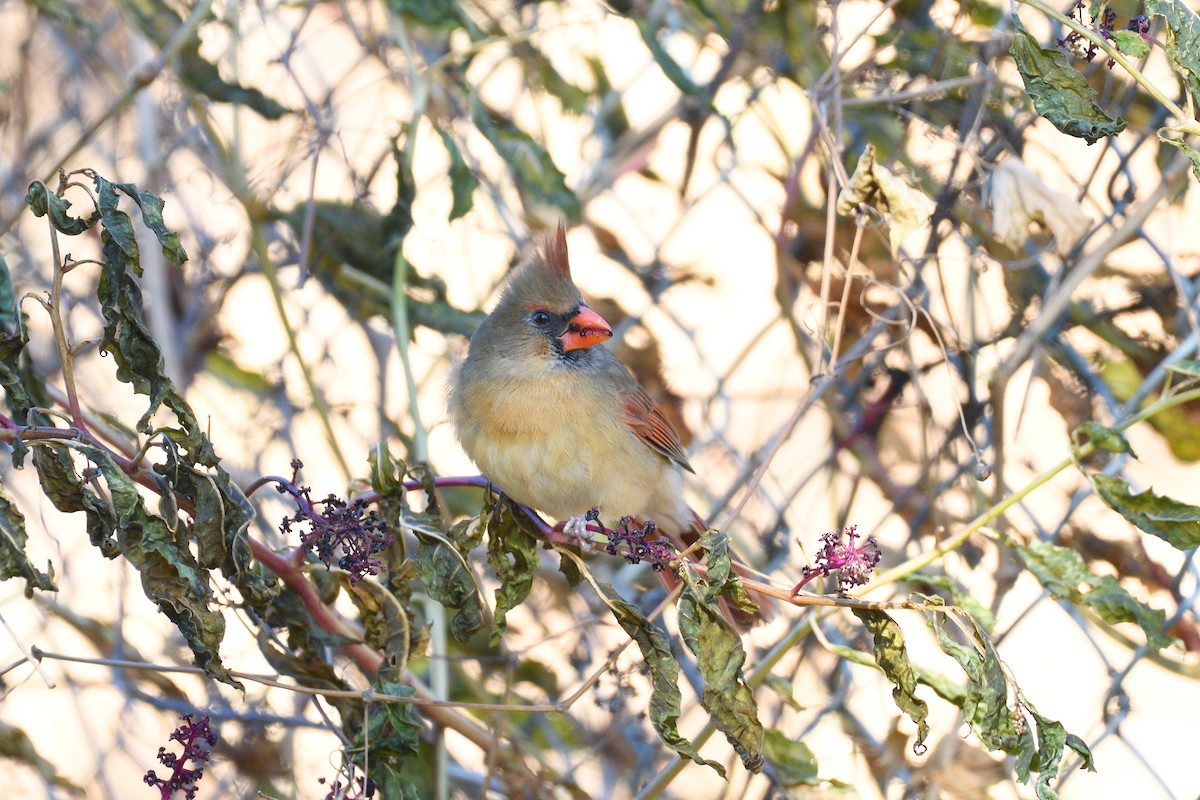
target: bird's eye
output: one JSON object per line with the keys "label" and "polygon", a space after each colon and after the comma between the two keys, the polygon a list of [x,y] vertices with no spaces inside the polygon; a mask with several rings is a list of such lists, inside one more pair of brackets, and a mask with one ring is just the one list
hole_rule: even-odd
{"label": "bird's eye", "polygon": [[530,315],[530,320],[532,324],[538,327],[544,327],[550,323],[551,319],[551,315],[545,311],[536,311]]}

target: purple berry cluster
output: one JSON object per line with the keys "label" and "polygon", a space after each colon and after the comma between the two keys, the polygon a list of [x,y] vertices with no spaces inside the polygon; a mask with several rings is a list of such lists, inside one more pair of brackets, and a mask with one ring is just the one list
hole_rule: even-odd
{"label": "purple berry cluster", "polygon": [[[183,744],[183,751],[178,755],[167,752],[165,747],[158,748],[157,761],[173,771],[168,779],[159,778],[154,770],[148,771],[143,779],[146,784],[160,789],[160,800],[169,800],[178,792],[182,791],[186,800],[194,800],[197,790],[196,784],[203,776],[203,765],[211,760],[211,750],[218,738],[210,726],[210,717],[202,714],[197,721],[191,712],[181,716],[182,724],[169,736],[170,740]],[[193,764],[191,768],[186,767],[189,762]]]}
{"label": "purple berry cluster", "polygon": [[[1100,52],[1099,47],[1076,31],[1071,30],[1064,37],[1057,40],[1058,47],[1076,57],[1091,63]],[[1090,24],[1102,37],[1111,42],[1115,42],[1114,29],[1117,17],[1116,13],[1105,5],[1101,19],[1094,18],[1089,11]],[[1149,35],[1150,19],[1145,15],[1136,15],[1129,20],[1126,29],[1139,34],[1149,44],[1158,44],[1157,40]],[[1085,5],[1083,0],[1076,0],[1072,15],[1080,24],[1084,24]],[[1115,65],[1115,60],[1109,59],[1106,64],[1110,68]]]}
{"label": "purple berry cluster", "polygon": [[[611,556],[621,553],[628,563],[635,564],[645,561],[649,563],[654,571],[664,571],[675,557],[675,550],[666,538],[654,536],[657,530],[656,524],[652,519],[639,526],[637,519],[631,516],[625,516],[620,519],[617,529],[604,531],[609,539],[606,549]],[[588,518],[592,519],[593,512],[598,516],[598,509],[588,513]]]}
{"label": "purple berry cluster", "polygon": [[[392,544],[393,539],[386,523],[376,510],[366,511],[367,504],[359,497],[350,503],[332,493],[322,500],[312,501],[309,487],[296,485],[294,475],[292,481],[278,484],[278,492],[292,495],[297,508],[296,516],[282,519],[280,530],[285,536],[291,534],[295,524],[303,551],[312,552],[328,569],[335,565],[348,573],[352,586],[368,575],[378,575],[385,566],[373,557]],[[294,460],[293,469],[299,470],[299,462]]]}
{"label": "purple berry cluster", "polygon": [[[360,777],[344,785],[339,778],[331,784],[329,792],[325,796],[324,800],[369,800],[375,797],[376,789],[374,781],[369,778]],[[326,778],[321,778],[317,781],[322,784],[326,783]]]}
{"label": "purple berry cluster", "polygon": [[827,576],[836,571],[838,577],[838,593],[845,596],[852,587],[866,584],[881,558],[875,536],[868,536],[860,546],[857,542],[860,536],[857,532],[857,526],[851,526],[842,530],[827,532],[820,537],[823,545],[816,555],[815,566],[804,566],[802,579],[791,592],[796,595],[808,582],[819,576]]}

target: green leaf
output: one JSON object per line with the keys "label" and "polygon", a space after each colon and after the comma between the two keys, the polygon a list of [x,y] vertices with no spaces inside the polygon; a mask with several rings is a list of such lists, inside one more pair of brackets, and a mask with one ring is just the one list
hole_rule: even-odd
{"label": "green leaf", "polygon": [[1041,541],[1034,541],[1029,546],[1017,548],[1017,554],[1054,598],[1088,605],[1108,623],[1134,622],[1142,628],[1147,638],[1147,646],[1156,650],[1168,645],[1171,640],[1164,632],[1165,612],[1151,607],[1137,600],[1122,587],[1113,576],[1098,577],[1090,572],[1082,556],[1074,550]]}
{"label": "green leaf", "polygon": [[136,486],[103,448],[75,443],[75,447],[98,467],[107,487],[110,501],[119,523],[115,533],[120,552],[139,573],[144,592],[178,628],[192,650],[196,665],[213,678],[240,689],[242,685],[231,676],[221,663],[218,650],[225,631],[225,620],[219,611],[213,611],[209,572],[196,561],[185,539],[173,535],[164,521],[148,512]]}
{"label": "green leaf", "polygon": [[909,716],[918,727],[914,750],[922,749],[929,732],[927,704],[915,695],[917,680],[906,650],[903,635],[898,624],[885,612],[871,609],[853,608],[853,612],[874,638],[874,660],[893,684],[892,697],[898,708]]}
{"label": "green leaf", "polygon": [[757,715],[757,703],[741,672],[747,657],[740,636],[731,628],[713,599],[701,594],[690,568],[685,568],[683,575],[685,585],[678,603],[679,628],[685,644],[695,657],[705,683],[701,698],[701,704],[738,754],[747,769],[755,773],[762,769],[764,729]]}
{"label": "green leaf", "polygon": [[1147,638],[1147,647],[1156,650],[1168,646],[1173,639],[1165,633],[1165,611],[1154,608],[1136,599],[1120,585],[1116,578],[1110,575],[1099,577],[1085,597],[1086,602],[1108,623],[1133,622],[1141,627]]}
{"label": "green leaf", "polygon": [[86,220],[71,216],[68,210],[71,205],[70,201],[51,192],[42,181],[35,181],[29,185],[24,201],[38,218],[48,215],[56,230],[68,235],[77,235],[90,228],[100,219],[99,211],[94,211]]}
{"label": "green leaf", "polygon": [[377,502],[379,513],[390,530],[399,531],[407,506],[404,478],[407,470],[406,465],[392,455],[385,442],[380,441],[371,449],[369,458],[370,474],[370,482],[373,490],[378,493],[380,498]]}
{"label": "green leaf", "polygon": [[978,627],[971,625],[972,643],[967,645],[954,641],[945,630],[945,614],[938,612],[928,612],[927,622],[934,631],[939,647],[959,664],[968,678],[966,690],[957,701],[942,694],[961,708],[963,717],[986,747],[1012,754],[1019,752],[1021,738],[1016,720],[1008,705],[1008,681],[1002,664],[991,642]]}
{"label": "green leaf", "polygon": [[689,77],[680,65],[667,51],[658,38],[658,32],[652,22],[644,16],[639,15],[634,19],[642,39],[665,76],[685,95],[701,101],[710,113],[718,114],[706,91]]}
{"label": "green leaf", "polygon": [[411,507],[397,475],[386,476],[397,464],[381,444],[373,454],[373,481],[389,491],[380,506],[385,521],[396,530],[407,528],[413,532],[419,542],[415,560],[427,594],[444,606],[456,611],[451,620],[451,633],[457,641],[465,643],[484,626],[483,608],[473,575],[468,566],[467,555],[481,541],[482,531],[476,520],[463,520],[448,532],[437,509],[432,473],[422,468],[413,468],[409,473],[421,479],[426,495],[426,511],[416,512]]}
{"label": "green leaf", "polygon": [[[273,120],[293,112],[255,88],[224,80],[217,66],[201,56],[199,39],[195,34],[178,48],[175,73],[183,85],[195,92],[217,102],[242,104],[266,119]],[[184,27],[184,19],[167,4],[140,0],[118,0],[117,5],[129,16],[144,35],[162,50],[174,45],[173,40]]]}
{"label": "green leaf", "polygon": [[728,536],[720,531],[710,530],[700,535],[700,541],[705,553],[705,563],[707,567],[708,585],[704,592],[704,603],[713,603],[719,596],[724,597],[736,604],[740,609],[750,614],[757,612],[759,608],[750,597],[733,567],[729,546]]}
{"label": "green leaf", "polygon": [[961,708],[967,703],[969,692],[946,675],[936,671],[920,668],[916,668],[917,679],[920,684],[930,687],[939,697]]}
{"label": "green leaf", "polygon": [[991,630],[995,623],[994,616],[989,608],[982,603],[973,595],[964,591],[957,582],[946,576],[923,573],[914,573],[909,580],[915,583],[923,583],[946,591],[950,597],[950,603],[963,609],[986,630]]}
{"label": "green leaf", "polygon": [[605,69],[603,60],[595,56],[586,56],[585,59],[593,79],[593,94],[600,103],[600,113],[596,119],[598,133],[604,141],[614,142],[630,130],[630,124],[624,108],[622,94],[614,89]]}
{"label": "green leaf", "polygon": [[564,577],[571,588],[575,588],[579,586],[582,580],[582,574],[578,564],[572,556],[578,557],[582,550],[577,546],[562,544],[557,544],[556,549],[560,555],[559,571]]}
{"label": "green leaf", "polygon": [[187,255],[176,233],[166,227],[162,214],[165,204],[163,200],[152,193],[138,191],[135,185],[127,183],[123,184],[112,184],[115,189],[124,193],[137,204],[141,212],[144,224],[154,233],[160,244],[164,256],[175,266],[181,266],[187,259]]}
{"label": "green leaf", "polygon": [[0,253],[0,337],[11,337],[17,333],[19,324],[19,314],[17,306],[15,292],[7,262]]}
{"label": "green leaf", "polygon": [[1149,489],[1137,494],[1131,494],[1128,482],[1121,478],[1097,474],[1089,476],[1099,497],[1108,505],[1141,530],[1164,540],[1180,550],[1186,550],[1200,545],[1200,508],[1166,497],[1159,496]]}
{"label": "green leaf", "polygon": [[459,28],[465,28],[471,36],[472,40],[476,40],[485,35],[461,6],[459,2],[443,0],[387,0],[386,4],[388,8],[411,23],[443,33],[448,33]]}
{"label": "green leaf", "polygon": [[182,429],[182,441],[188,452],[188,462],[213,467],[219,462],[202,427],[188,404],[176,390],[172,381],[164,374],[161,349],[147,327],[142,314],[143,303],[142,294],[134,276],[141,273],[141,266],[132,254],[138,251],[128,216],[116,208],[116,196],[112,185],[97,175],[96,179],[105,226],[101,234],[103,260],[97,294],[105,324],[99,347],[102,352],[112,355],[116,364],[116,378],[132,386],[137,393],[150,396],[149,406],[137,423],[137,429],[145,434],[151,431],[150,419],[163,404],[174,413]]}
{"label": "green leaf", "polygon": [[269,394],[278,389],[278,384],[262,372],[244,368],[226,354],[216,350],[211,350],[204,354],[203,367],[204,374],[215,378],[232,388],[244,390],[265,398]]}
{"label": "green leaf", "polygon": [[[380,701],[368,704],[365,723],[355,736],[351,759],[364,773],[370,775],[377,796],[402,800],[415,799],[424,796],[412,780],[430,758],[421,752],[421,724],[412,704]],[[403,697],[415,697],[415,690],[413,686],[380,678],[375,682],[371,689],[382,694]]]}
{"label": "green leaf", "polygon": [[491,144],[510,169],[513,179],[525,202],[549,206],[577,222],[582,214],[578,199],[566,184],[565,177],[559,170],[544,147],[524,131],[509,123],[492,119],[486,107],[476,98],[472,98],[472,117],[478,129]]}
{"label": "green leaf", "polygon": [[801,741],[791,739],[777,729],[770,729],[765,732],[764,745],[764,755],[767,761],[771,765],[774,778],[786,787],[819,785],[821,781],[818,777],[818,766],[814,755],[809,747]]}
{"label": "green leaf", "polygon": [[726,772],[720,764],[704,759],[680,733],[678,727],[682,696],[678,687],[678,665],[671,653],[670,646],[664,634],[647,620],[636,607],[622,599],[609,584],[599,583],[607,604],[621,627],[636,643],[650,672],[652,683],[652,693],[648,711],[651,722],[662,741],[681,756],[692,759],[695,763],[709,766],[724,778]]}
{"label": "green leaf", "polygon": [[1117,30],[1112,33],[1117,46],[1121,53],[1135,59],[1145,57],[1150,51],[1150,46],[1141,34],[1128,30]]}
{"label": "green leaf", "polygon": [[1197,180],[1200,180],[1200,150],[1190,145],[1186,140],[1173,138],[1165,129],[1158,130],[1158,138],[1164,143],[1175,147],[1181,150],[1189,158],[1192,163],[1192,171]]}
{"label": "green leaf", "polygon": [[782,676],[773,673],[766,676],[762,681],[762,685],[774,691],[782,702],[790,708],[798,712],[804,711],[805,707],[795,699],[795,688],[791,680]]}
{"label": "green leaf", "polygon": [[393,457],[384,442],[378,442],[372,450],[369,457],[371,486],[378,494],[377,509],[388,529],[394,533],[387,559],[389,566],[386,579],[387,588],[406,614],[409,639],[406,646],[409,658],[424,652],[428,644],[428,628],[418,623],[416,614],[412,609],[413,584],[420,575],[420,568],[413,560],[409,559],[401,530],[402,522],[407,511],[404,483],[405,465]]}
{"label": "green leaf", "polygon": [[1030,744],[1017,758],[1015,770],[1022,783],[1027,781],[1031,770],[1039,773],[1034,788],[1038,800],[1057,800],[1059,796],[1050,784],[1057,776],[1065,746],[1069,746],[1084,759],[1084,768],[1095,772],[1091,752],[1084,742],[1076,736],[1068,734],[1060,723],[1042,716],[1028,703],[1026,707],[1034,721],[1038,740],[1036,752]]}
{"label": "green leaf", "polygon": [[24,517],[20,511],[4,491],[3,485],[0,483],[0,581],[15,577],[22,577],[25,581],[25,597],[32,598],[34,588],[46,591],[58,591],[54,581],[53,566],[49,565],[49,573],[43,573],[33,567],[25,553],[25,546],[28,539]]}
{"label": "green leaf", "polygon": [[392,154],[396,164],[397,199],[392,208],[382,220],[382,229],[386,254],[393,255],[401,247],[404,239],[411,230],[414,224],[412,208],[416,195],[416,184],[411,165],[405,152],[399,144],[400,139],[407,136],[406,130],[394,141]]}
{"label": "green leaf", "polygon": [[[21,317],[14,308],[12,316],[16,325],[10,330],[0,325],[0,386],[4,391],[5,402],[13,418],[28,422],[34,422],[42,416],[33,412],[34,407],[46,407],[52,404],[45,396],[44,376],[32,367],[33,360],[23,357],[28,341],[28,332]],[[17,470],[22,467],[28,448],[20,439],[18,434],[12,441],[12,461]]]}
{"label": "green leaf", "polygon": [[486,529],[488,540],[488,562],[500,580],[500,586],[496,589],[495,627],[491,635],[491,645],[497,646],[505,630],[507,613],[527,599],[535,575],[539,567],[538,538],[521,525],[521,520],[513,514],[513,506],[507,501],[498,498],[490,501],[492,508],[484,510],[487,517]]}
{"label": "green leaf", "polygon": [[207,570],[219,569],[226,578],[237,587],[244,600],[253,608],[262,609],[279,590],[255,569],[247,531],[256,514],[249,501],[225,470],[218,466],[207,471],[181,459],[178,448],[170,444],[164,446],[165,462],[154,466],[154,471],[163,477],[165,485],[164,498],[179,495],[187,499],[192,508],[189,520],[183,530],[183,535],[196,540],[199,563]]}
{"label": "green leaf", "polygon": [[1097,579],[1087,568],[1083,558],[1077,551],[1038,540],[1027,546],[1016,548],[1016,552],[1026,566],[1053,597],[1082,604],[1084,596],[1081,586],[1092,584]]}
{"label": "green leaf", "polygon": [[1041,48],[1014,14],[1015,39],[1010,50],[1028,92],[1038,112],[1062,132],[1085,140],[1091,145],[1100,139],[1117,134],[1127,126],[1124,120],[1111,117],[1095,103],[1096,94],[1082,74],[1071,65],[1067,57],[1059,51]]}
{"label": "green leaf", "polygon": [[562,691],[560,685],[557,671],[549,665],[531,658],[522,658],[512,671],[512,678],[514,683],[526,683],[536,687],[542,691],[548,696],[558,696]]}
{"label": "green leaf", "polygon": [[87,792],[58,773],[54,764],[40,755],[33,743],[23,729],[0,720],[0,758],[24,764],[39,774],[44,782],[77,796],[85,796]]}
{"label": "green leaf", "polygon": [[1126,454],[1137,458],[1125,436],[1120,432],[1090,420],[1084,422],[1072,432],[1072,439],[1076,458],[1079,458],[1079,450],[1083,443],[1082,437],[1086,436],[1089,442],[1098,449],[1111,453]]}
{"label": "green leaf", "polygon": [[478,179],[465,161],[457,144],[449,131],[439,126],[434,126],[450,158],[449,174],[451,185],[453,201],[448,220],[453,221],[464,216],[472,209],[474,191],[479,185]]}
{"label": "green leaf", "polygon": [[1187,4],[1181,0],[1146,0],[1145,9],[1148,15],[1162,15],[1167,23],[1166,54],[1173,67],[1185,81],[1189,88],[1194,103],[1200,102],[1200,16]]}
{"label": "green leaf", "polygon": [[[1164,366],[1168,371],[1175,372],[1190,377],[1200,377],[1200,361],[1184,359]],[[1200,157],[1200,151],[1196,154]]]}
{"label": "green leaf", "polygon": [[111,505],[89,489],[75,472],[69,452],[64,447],[43,447],[33,448],[33,461],[43,492],[59,511],[66,513],[84,512],[89,540],[108,559],[116,558],[120,553],[120,549],[114,537],[119,522]]}
{"label": "green leaf", "polygon": [[[370,747],[372,755],[388,753],[404,756],[417,754],[421,732],[421,724],[411,703],[381,702],[370,704],[365,735],[355,743],[360,748]],[[415,698],[415,686],[379,678],[373,685],[373,690],[382,694],[410,698]]]}
{"label": "green leaf", "polygon": [[118,208],[119,201],[114,184],[95,174],[94,179],[97,191],[97,205],[101,218],[102,226],[120,250],[123,257],[122,261],[141,277],[140,252],[131,220],[127,214]]}
{"label": "green leaf", "polygon": [[465,643],[483,627],[482,605],[477,592],[474,578],[460,553],[447,543],[427,535],[418,534],[418,549],[415,559],[419,569],[422,581],[428,594],[444,606],[456,612],[451,620],[451,633],[457,641]]}

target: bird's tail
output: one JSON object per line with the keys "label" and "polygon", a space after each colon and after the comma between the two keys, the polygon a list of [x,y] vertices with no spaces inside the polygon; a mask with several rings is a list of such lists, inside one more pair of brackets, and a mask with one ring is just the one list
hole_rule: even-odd
{"label": "bird's tail", "polygon": [[[776,614],[778,606],[774,598],[748,589],[749,598],[759,607],[756,612],[748,612],[724,597],[719,598],[719,603],[725,617],[739,633],[744,633],[754,626],[770,621]],[[693,510],[691,527],[679,534],[677,544],[686,549],[699,540],[700,536],[708,531],[708,527]],[[729,551],[734,572],[743,578],[756,578],[753,569],[731,549]],[[657,573],[667,591],[673,591],[680,579],[669,569]],[[703,561],[703,551],[697,551],[689,554],[689,559],[698,562]]]}

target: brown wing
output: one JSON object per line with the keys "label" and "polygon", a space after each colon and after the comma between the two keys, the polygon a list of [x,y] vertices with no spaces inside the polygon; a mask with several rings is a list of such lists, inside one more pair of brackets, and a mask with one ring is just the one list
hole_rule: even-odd
{"label": "brown wing", "polygon": [[636,385],[624,396],[623,420],[636,436],[652,449],[689,471],[694,473],[681,446],[679,435],[662,410],[640,385]]}

